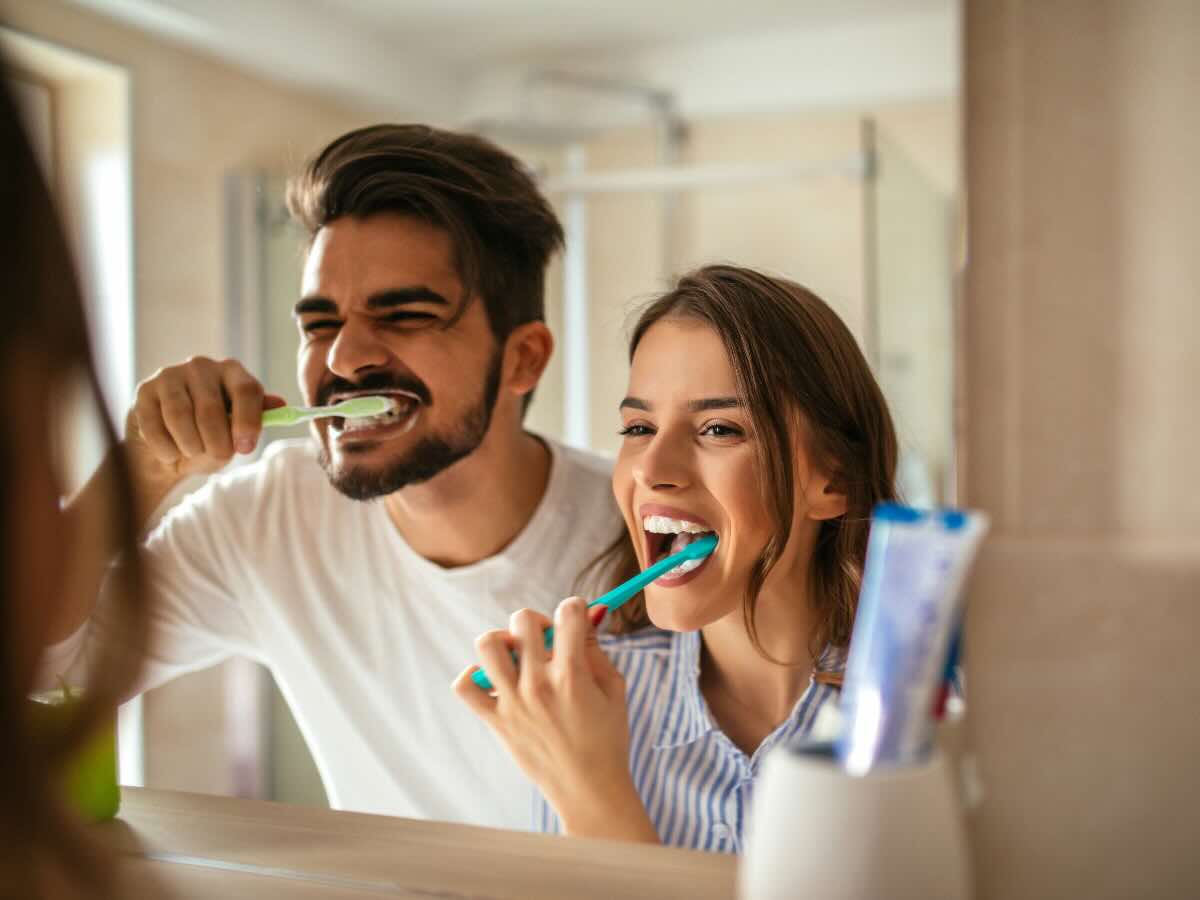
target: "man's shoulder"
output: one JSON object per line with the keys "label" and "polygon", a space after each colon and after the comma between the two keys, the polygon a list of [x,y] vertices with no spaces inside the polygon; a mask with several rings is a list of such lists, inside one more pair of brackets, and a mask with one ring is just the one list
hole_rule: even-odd
{"label": "man's shoulder", "polygon": [[607,543],[611,538],[607,536],[608,531],[620,523],[620,515],[613,497],[611,483],[613,461],[599,454],[549,441],[556,456],[555,467],[560,470],[552,475],[552,496],[558,515],[567,515],[571,520],[573,533],[578,537],[587,537],[585,522],[599,529],[605,536],[603,542]]}
{"label": "man's shoulder", "polygon": [[609,484],[615,462],[610,458],[597,453],[544,439],[553,445],[562,464],[571,476],[602,483]]}
{"label": "man's shoulder", "polygon": [[268,488],[276,491],[284,484],[302,484],[306,486],[311,482],[326,483],[317,459],[317,451],[313,441],[304,438],[275,441],[268,445],[258,459],[217,475],[210,481],[216,489],[238,492],[259,491]]}
{"label": "man's shoulder", "polygon": [[201,484],[181,485],[175,495],[177,499],[155,530],[165,525],[178,525],[181,521],[224,516],[245,523],[291,498],[306,498],[310,503],[320,496],[321,487],[327,484],[316,458],[316,451],[311,441],[302,439],[276,441],[267,447],[259,459],[211,476]]}
{"label": "man's shoulder", "polygon": [[302,476],[321,475],[317,461],[318,450],[314,441],[308,438],[292,438],[274,441],[267,446],[258,460],[251,466],[259,466],[279,472],[295,472]]}

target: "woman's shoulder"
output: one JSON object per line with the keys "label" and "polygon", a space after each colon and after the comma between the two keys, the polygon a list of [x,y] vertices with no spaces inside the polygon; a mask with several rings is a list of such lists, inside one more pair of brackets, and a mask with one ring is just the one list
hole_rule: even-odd
{"label": "woman's shoulder", "polygon": [[671,656],[674,638],[674,633],[649,626],[634,632],[617,634],[603,633],[598,636],[599,644],[618,669],[624,672],[627,668],[634,665],[660,665],[665,669]]}

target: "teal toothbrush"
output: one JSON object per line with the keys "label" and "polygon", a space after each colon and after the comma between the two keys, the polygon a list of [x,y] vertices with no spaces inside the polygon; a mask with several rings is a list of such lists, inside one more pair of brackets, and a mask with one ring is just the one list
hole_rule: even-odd
{"label": "teal toothbrush", "polygon": [[327,417],[359,418],[380,415],[393,408],[395,402],[387,397],[379,396],[353,397],[331,406],[313,407],[286,406],[263,411],[262,418],[262,426],[290,426],[316,418]]}
{"label": "teal toothbrush", "polygon": [[[589,609],[603,605],[611,612],[623,605],[655,580],[686,561],[703,559],[714,553],[719,539],[712,533],[692,542],[682,550],[661,560],[619,586],[588,604]],[[481,689],[491,692],[493,685],[483,669],[478,669],[472,675],[473,682]],[[552,649],[554,630],[552,626],[544,631],[544,645],[547,650]]]}

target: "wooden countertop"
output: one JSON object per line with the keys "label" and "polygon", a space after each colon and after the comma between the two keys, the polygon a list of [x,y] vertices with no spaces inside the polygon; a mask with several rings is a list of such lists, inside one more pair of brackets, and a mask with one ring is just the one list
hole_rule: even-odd
{"label": "wooden countertop", "polygon": [[115,821],[94,826],[95,832],[119,858],[123,896],[273,900],[277,898],[358,898],[386,896],[446,900],[481,900],[559,898],[734,898],[736,860],[730,856],[614,842],[584,840],[167,791],[122,788],[121,812]]}

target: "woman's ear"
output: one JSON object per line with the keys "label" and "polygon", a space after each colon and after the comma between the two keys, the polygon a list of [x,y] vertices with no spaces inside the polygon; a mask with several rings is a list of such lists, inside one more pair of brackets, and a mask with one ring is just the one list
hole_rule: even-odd
{"label": "woman's ear", "polygon": [[504,370],[504,382],[508,390],[520,396],[529,394],[537,385],[553,353],[554,338],[543,321],[533,321],[521,325],[514,329],[506,343]]}
{"label": "woman's ear", "polygon": [[839,476],[829,476],[815,473],[806,486],[805,495],[807,510],[807,517],[814,520],[821,521],[837,518],[845,514],[848,507],[848,500],[843,479]]}

